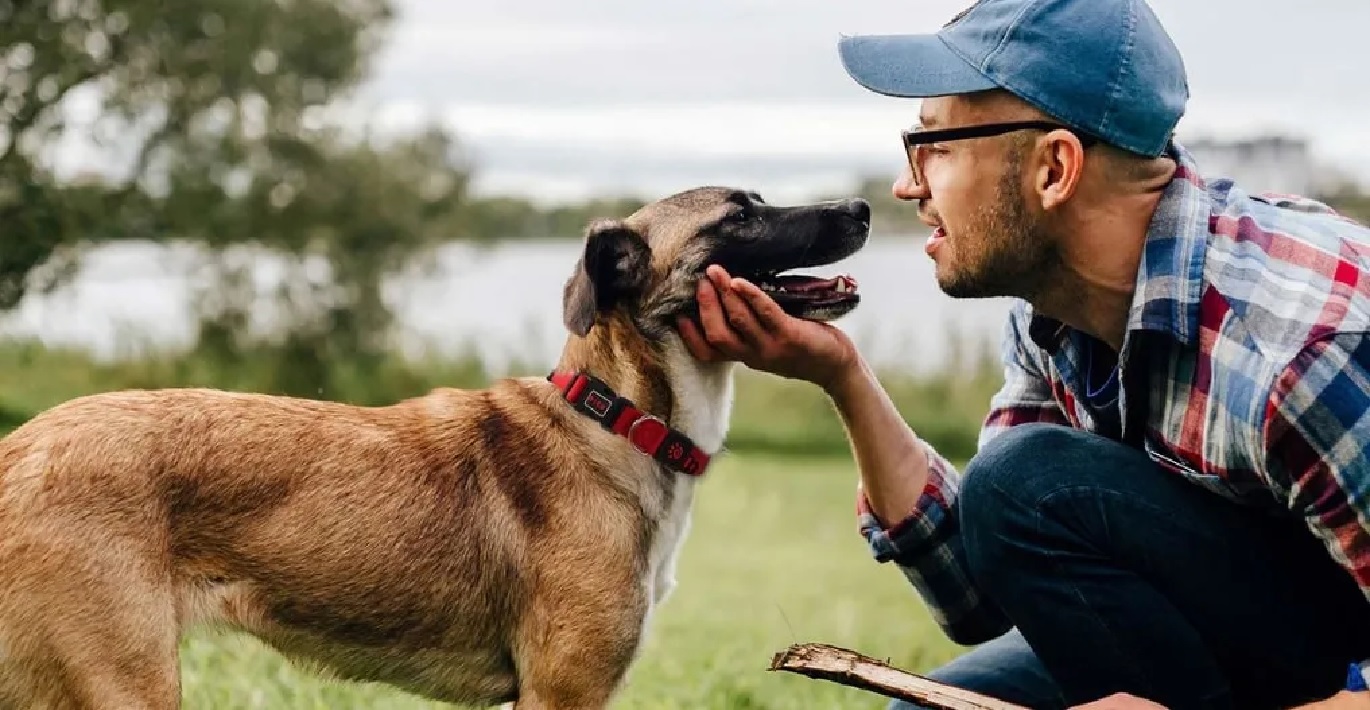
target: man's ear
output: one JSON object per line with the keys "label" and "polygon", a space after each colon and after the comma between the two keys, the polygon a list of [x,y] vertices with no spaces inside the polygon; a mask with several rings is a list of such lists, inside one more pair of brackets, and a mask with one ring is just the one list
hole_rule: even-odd
{"label": "man's ear", "polygon": [[581,337],[585,336],[593,326],[598,316],[621,303],[625,297],[636,295],[646,284],[649,265],[649,250],[643,237],[620,220],[597,220],[589,225],[586,231],[584,250],[564,288],[563,299],[563,319],[568,330]]}

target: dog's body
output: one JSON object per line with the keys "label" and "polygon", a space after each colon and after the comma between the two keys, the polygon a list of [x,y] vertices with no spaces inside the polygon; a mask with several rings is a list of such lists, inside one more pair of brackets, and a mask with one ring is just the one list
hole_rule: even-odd
{"label": "dog's body", "polygon": [[[75,399],[37,416],[0,442],[0,708],[175,708],[180,700],[177,649],[183,631],[195,624],[214,624],[251,633],[293,659],[343,678],[389,683],[423,696],[472,705],[515,701],[519,709],[604,707],[634,658],[651,611],[673,587],[675,558],[687,528],[696,476],[671,469],[568,402],[566,392],[544,378],[504,379],[481,391],[443,389],[383,408],[201,389],[114,392]],[[556,370],[594,375],[646,413],[655,414],[708,455],[722,448],[732,400],[731,363],[703,363],[690,356],[668,323],[690,304],[704,263],[757,264],[756,275],[842,259],[863,245],[870,215],[863,202],[777,209],[747,193],[711,188],[682,193],[645,208],[625,221],[596,224],[587,234],[586,251],[566,289],[565,316],[571,334]],[[786,303],[787,310],[808,317],[833,317],[854,306],[855,296],[838,292]],[[736,207],[753,212],[752,226],[732,215]]]}

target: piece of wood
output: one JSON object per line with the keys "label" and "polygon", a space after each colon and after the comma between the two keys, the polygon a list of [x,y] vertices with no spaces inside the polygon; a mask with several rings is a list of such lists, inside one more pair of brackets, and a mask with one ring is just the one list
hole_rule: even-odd
{"label": "piece of wood", "polygon": [[794,645],[774,655],[769,670],[791,672],[811,678],[824,680],[941,710],[1028,710],[1028,708],[955,687],[895,668],[886,663],[853,651],[826,644],[806,643]]}

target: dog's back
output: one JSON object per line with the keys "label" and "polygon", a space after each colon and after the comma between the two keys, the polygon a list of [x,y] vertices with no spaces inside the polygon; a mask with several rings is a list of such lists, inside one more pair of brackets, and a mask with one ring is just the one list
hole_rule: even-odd
{"label": "dog's back", "polygon": [[[53,697],[64,694],[61,659],[78,658],[84,675],[102,666],[126,688],[129,673],[174,658],[179,633],[191,623],[220,624],[254,633],[293,658],[320,662],[339,676],[386,680],[433,697],[490,702],[514,697],[518,608],[529,603],[527,573],[547,567],[536,544],[554,529],[583,525],[585,510],[569,516],[556,498],[570,496],[603,508],[595,517],[632,515],[632,491],[602,495],[623,481],[594,475],[593,429],[559,409],[545,381],[508,381],[478,392],[445,389],[389,407],[358,408],[332,403],[195,389],[101,394],[74,400],[37,416],[0,443],[0,625],[0,688],[47,688]],[[591,554],[556,564],[604,565]],[[112,650],[101,639],[126,639],[133,647]],[[11,699],[25,708],[37,698]]]}

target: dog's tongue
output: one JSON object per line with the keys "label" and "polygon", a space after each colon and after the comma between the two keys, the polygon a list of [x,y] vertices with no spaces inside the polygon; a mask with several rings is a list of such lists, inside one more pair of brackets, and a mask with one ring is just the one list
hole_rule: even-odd
{"label": "dog's tongue", "polygon": [[844,274],[827,279],[813,276],[794,274],[779,275],[774,280],[775,285],[787,292],[793,293],[816,292],[825,292],[848,293],[857,291],[857,284],[854,278]]}

